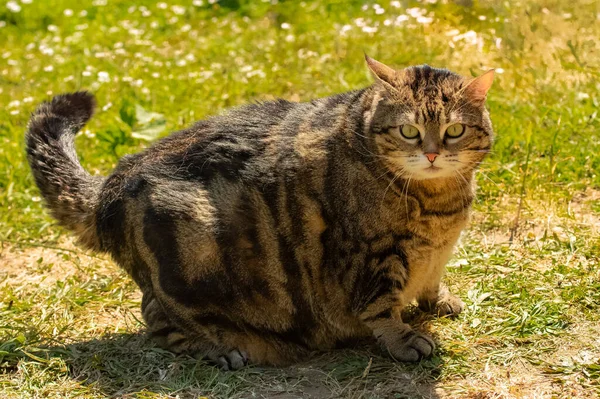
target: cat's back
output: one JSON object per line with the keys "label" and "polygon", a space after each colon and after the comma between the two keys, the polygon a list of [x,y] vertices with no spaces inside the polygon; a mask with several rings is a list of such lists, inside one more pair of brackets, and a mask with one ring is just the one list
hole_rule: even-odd
{"label": "cat's back", "polygon": [[200,121],[188,128],[174,133],[156,143],[141,153],[124,157],[115,170],[115,174],[146,174],[152,176],[208,183],[216,179],[251,181],[258,179],[272,178],[274,174],[287,173],[303,164],[310,163],[312,159],[323,155],[339,123],[347,95],[338,95],[309,102],[299,103],[281,100],[250,104],[229,110],[223,114]]}

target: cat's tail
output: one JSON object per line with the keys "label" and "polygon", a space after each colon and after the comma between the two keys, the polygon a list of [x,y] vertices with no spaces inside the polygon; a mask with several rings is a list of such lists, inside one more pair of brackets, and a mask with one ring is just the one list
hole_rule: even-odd
{"label": "cat's tail", "polygon": [[101,186],[104,178],[96,176],[92,176],[81,166],[74,148],[75,135],[87,122],[93,114],[95,106],[95,99],[90,93],[83,91],[55,96],[51,102],[42,103],[32,114],[26,135],[26,147],[28,160],[36,183],[52,214],[62,225],[76,233],[81,243],[91,249],[98,249],[98,240],[95,223],[95,215]]}

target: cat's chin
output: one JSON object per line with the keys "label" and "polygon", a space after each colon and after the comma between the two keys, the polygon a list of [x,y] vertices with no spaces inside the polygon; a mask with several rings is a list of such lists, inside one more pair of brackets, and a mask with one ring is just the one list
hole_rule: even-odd
{"label": "cat's chin", "polygon": [[416,180],[423,180],[446,179],[451,178],[457,175],[453,170],[447,168],[432,166],[417,170],[412,173],[412,178]]}

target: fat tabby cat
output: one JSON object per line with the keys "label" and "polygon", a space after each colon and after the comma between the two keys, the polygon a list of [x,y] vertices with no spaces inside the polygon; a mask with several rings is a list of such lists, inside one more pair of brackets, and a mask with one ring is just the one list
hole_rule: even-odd
{"label": "fat tabby cat", "polygon": [[249,363],[285,365],[315,350],[326,350],[353,338],[372,336],[390,356],[399,361],[418,361],[434,352],[434,341],[402,321],[401,310],[415,299],[421,309],[441,315],[455,315],[462,311],[464,304],[441,283],[442,274],[458,237],[467,224],[474,195],[474,173],[492,145],[493,129],[484,103],[493,79],[493,70],[473,79],[425,65],[396,70],[366,56],[375,83],[363,89],[306,102],[270,101],[242,106],[194,124],[163,139],[138,154],[123,157],[109,177],[91,176],[80,164],[74,148],[74,136],[92,116],[96,101],[87,91],[61,95],[39,106],[32,116],[26,137],[28,159],[36,182],[54,218],[75,233],[84,247],[107,253],[131,275],[143,293],[142,312],[149,332],[158,344],[177,353],[201,355],[228,369],[237,369]]}

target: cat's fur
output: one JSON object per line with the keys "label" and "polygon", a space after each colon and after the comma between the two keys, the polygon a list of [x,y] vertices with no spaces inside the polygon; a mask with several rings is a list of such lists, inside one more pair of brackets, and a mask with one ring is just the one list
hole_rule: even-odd
{"label": "cat's fur", "polygon": [[[90,176],[81,166],[73,147],[74,137],[94,112],[94,98],[85,92],[61,95],[42,105],[33,113],[26,138],[28,158],[36,181],[54,217],[76,233],[85,247],[109,253],[133,278],[143,292],[142,311],[149,330],[160,344],[176,352],[194,352],[210,358],[226,368],[237,369],[248,362],[283,365],[313,350],[326,350],[348,339],[372,335],[394,359],[413,362],[433,353],[434,341],[402,322],[400,310],[416,298],[422,308],[441,314],[456,314],[462,310],[462,302],[439,285],[444,267],[468,218],[473,195],[474,171],[492,145],[492,127],[484,103],[494,72],[471,79],[425,65],[397,71],[366,57],[376,83],[364,89],[302,103],[280,100],[244,106],[198,123],[161,140],[143,152],[124,157],[108,178]],[[448,140],[443,131],[450,122],[462,122],[468,129],[461,140]],[[421,131],[416,143],[401,138],[397,126],[410,123]],[[439,155],[432,165],[424,153]]]}

